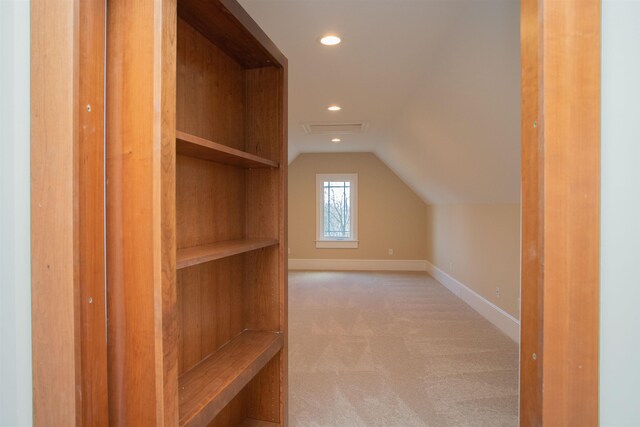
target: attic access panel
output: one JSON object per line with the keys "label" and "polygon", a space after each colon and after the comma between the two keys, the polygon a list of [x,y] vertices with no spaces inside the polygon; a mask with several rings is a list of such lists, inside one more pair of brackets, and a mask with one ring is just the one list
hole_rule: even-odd
{"label": "attic access panel", "polygon": [[302,125],[306,134],[358,134],[365,133],[368,128],[368,122],[354,121],[352,122],[344,122],[322,123],[303,123]]}

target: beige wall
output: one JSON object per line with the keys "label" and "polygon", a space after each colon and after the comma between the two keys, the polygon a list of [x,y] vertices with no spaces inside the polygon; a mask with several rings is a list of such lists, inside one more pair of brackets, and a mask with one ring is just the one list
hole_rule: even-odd
{"label": "beige wall", "polygon": [[[421,199],[410,189],[382,162],[373,153],[319,153],[317,154],[301,154],[289,165],[289,238],[290,258],[301,259],[371,259],[422,260],[426,259],[426,229],[427,207]],[[358,249],[315,249],[316,231],[316,175],[320,173],[358,173],[358,236],[360,244]],[[390,248],[394,250],[394,256],[387,255]]]}
{"label": "beige wall", "polygon": [[[289,165],[289,237],[290,259],[366,259],[427,260],[463,284],[515,317],[519,319],[520,269],[520,204],[427,205],[372,153],[324,153],[320,154],[301,154]],[[358,249],[315,249],[316,213],[315,176],[319,173],[358,173],[359,216],[358,220],[360,245]],[[500,298],[495,297],[496,286],[500,288]],[[394,256],[388,256],[388,248],[394,249]]]}
{"label": "beige wall", "polygon": [[[430,205],[427,209],[427,260],[443,271],[510,314],[519,319],[520,269],[520,204],[487,204],[485,205]],[[500,299],[495,294],[496,286],[500,288]]]}

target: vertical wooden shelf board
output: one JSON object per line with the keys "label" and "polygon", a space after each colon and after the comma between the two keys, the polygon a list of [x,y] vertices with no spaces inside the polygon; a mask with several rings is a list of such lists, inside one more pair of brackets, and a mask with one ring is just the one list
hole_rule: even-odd
{"label": "vertical wooden shelf board", "polygon": [[[287,174],[286,121],[286,61],[282,67],[270,67],[246,70],[246,120],[250,123],[260,123],[260,126],[248,127],[246,151],[277,161],[281,167],[277,170],[251,170],[247,172],[247,204],[246,233],[253,236],[267,237],[277,235],[281,245],[271,250],[267,249],[254,254],[248,254],[247,280],[245,292],[250,303],[245,309],[246,327],[253,328],[277,329],[283,331],[285,343],[277,358],[252,385],[247,393],[248,417],[272,421],[286,425],[287,373],[287,339],[286,334],[287,286],[286,255],[286,184]],[[276,417],[273,411],[273,395],[280,396]],[[270,120],[269,125],[262,125]]]}
{"label": "vertical wooden shelf board", "polygon": [[280,425],[284,427],[288,426],[288,233],[288,124],[288,65],[286,57],[282,57],[279,90],[282,95],[279,100],[280,122],[279,136],[280,144],[280,174],[279,197],[280,202],[279,225],[279,257],[280,279],[279,283],[280,289],[279,313],[280,319],[280,327],[284,337],[284,346],[280,354]]}
{"label": "vertical wooden shelf board", "polygon": [[108,316],[109,388],[109,405],[110,423],[117,425],[176,425],[178,421],[177,376],[175,265],[175,54],[176,2],[171,0],[141,3],[135,0],[117,0],[108,2],[107,35],[109,48],[107,62],[107,231]]}
{"label": "vertical wooden shelf board", "polygon": [[179,329],[178,324],[176,254],[177,250],[176,223],[176,170],[177,166],[176,149],[176,94],[177,44],[177,0],[162,0],[162,29],[160,40],[162,54],[160,83],[161,87],[161,115],[159,124],[161,135],[161,158],[159,163],[160,185],[159,192],[161,207],[160,238],[161,250],[161,276],[160,281],[162,312],[156,315],[156,331],[162,332],[162,352],[156,350],[156,357],[161,358],[161,368],[156,368],[162,377],[163,405],[162,415],[165,426],[175,426],[179,419],[178,368],[178,355]]}

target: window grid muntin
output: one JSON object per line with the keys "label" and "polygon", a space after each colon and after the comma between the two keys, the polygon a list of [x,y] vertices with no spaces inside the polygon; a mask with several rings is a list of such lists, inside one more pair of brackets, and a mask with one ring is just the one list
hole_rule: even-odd
{"label": "window grid muntin", "polygon": [[[353,236],[351,219],[352,215],[352,193],[351,182],[347,180],[335,181],[327,180],[323,182],[323,224],[322,237],[330,239],[349,239]],[[331,209],[332,206],[330,194],[332,189],[337,190],[341,190],[342,200],[342,210],[341,215],[342,221],[337,221],[340,226],[338,229],[334,228],[335,225],[332,220]],[[333,192],[334,207],[336,198]]]}

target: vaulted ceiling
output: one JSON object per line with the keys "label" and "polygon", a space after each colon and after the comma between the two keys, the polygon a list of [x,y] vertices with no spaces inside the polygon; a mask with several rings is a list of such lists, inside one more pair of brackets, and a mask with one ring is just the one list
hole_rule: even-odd
{"label": "vaulted ceiling", "polygon": [[[517,203],[520,196],[520,89],[519,2],[515,0],[239,0],[245,8],[289,59],[289,161],[293,160],[299,153],[372,151],[428,203]],[[370,124],[366,133],[341,136],[342,142],[332,145],[330,136],[305,134],[302,123],[366,121]],[[331,32],[340,35],[343,41],[339,46],[327,47],[319,43],[320,37]],[[326,109],[331,104],[341,105],[342,111],[332,113]]]}

